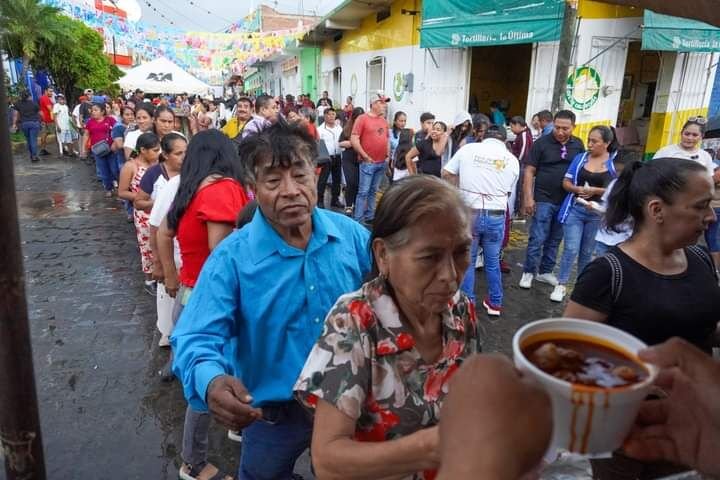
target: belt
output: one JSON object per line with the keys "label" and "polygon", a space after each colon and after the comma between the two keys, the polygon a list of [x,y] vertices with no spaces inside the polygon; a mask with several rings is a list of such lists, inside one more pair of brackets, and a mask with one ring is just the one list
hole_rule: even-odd
{"label": "belt", "polygon": [[503,216],[503,218],[506,214],[506,210],[494,209],[471,209],[473,214],[482,215],[482,214],[490,216]]}

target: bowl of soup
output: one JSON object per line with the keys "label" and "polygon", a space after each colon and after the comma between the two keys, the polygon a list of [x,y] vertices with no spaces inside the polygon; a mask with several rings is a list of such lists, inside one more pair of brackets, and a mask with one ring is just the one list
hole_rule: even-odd
{"label": "bowl of soup", "polygon": [[513,341],[514,362],[518,369],[538,380],[551,397],[553,412],[553,428],[552,447],[580,454],[605,454],[620,447],[633,424],[641,404],[649,392],[658,372],[656,367],[638,360],[637,353],[648,345],[624,331],[601,323],[575,319],[557,318],[536,321],[526,325],[516,332]]}

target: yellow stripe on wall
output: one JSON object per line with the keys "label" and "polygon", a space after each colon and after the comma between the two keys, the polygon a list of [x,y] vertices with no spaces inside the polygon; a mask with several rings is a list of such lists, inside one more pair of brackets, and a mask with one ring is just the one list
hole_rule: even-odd
{"label": "yellow stripe on wall", "polygon": [[633,17],[641,17],[643,14],[643,9],[639,8],[615,5],[592,0],[580,0],[578,6],[578,16],[587,19],[611,19]]}
{"label": "yellow stripe on wall", "polygon": [[[651,156],[661,148],[667,145],[679,142],[681,134],[682,127],[689,117],[696,116],[703,116],[707,118],[708,108],[699,108],[684,110],[675,113],[675,124],[673,129],[673,112],[652,112],[645,152],[647,157]],[[672,138],[668,138],[672,129]]]}
{"label": "yellow stripe on wall", "polygon": [[601,125],[609,126],[613,123],[609,120],[599,120],[597,121],[589,122],[587,123],[577,124],[573,132],[573,135],[581,139],[584,145],[586,145],[588,136],[593,127]]}
{"label": "yellow stripe on wall", "polygon": [[401,10],[416,11],[421,11],[421,0],[397,0],[391,4],[391,16],[377,23],[375,13],[362,20],[361,26],[357,29],[343,32],[343,37],[339,42],[329,41],[325,43],[324,55],[329,55],[333,52],[346,53],[355,53],[373,51],[406,46],[419,45],[419,28],[421,24],[421,13],[414,15],[402,14]]}

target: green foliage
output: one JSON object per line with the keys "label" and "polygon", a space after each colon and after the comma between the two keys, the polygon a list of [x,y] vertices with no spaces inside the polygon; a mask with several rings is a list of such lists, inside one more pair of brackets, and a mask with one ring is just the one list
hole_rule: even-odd
{"label": "green foliage", "polygon": [[64,35],[57,20],[60,16],[58,8],[42,4],[37,0],[0,0],[0,35],[3,42],[3,48],[8,48],[11,56],[22,58],[24,62],[24,69],[35,60],[40,41],[51,42],[57,41]]}
{"label": "green foliage", "polygon": [[58,20],[62,26],[66,38],[61,42],[41,42],[38,57],[38,66],[46,67],[52,73],[55,80],[67,95],[76,95],[85,88],[91,88],[111,94],[117,93],[118,87],[114,83],[121,75],[121,71],[114,65],[110,61],[103,51],[103,39],[100,34],[79,21],[61,15]]}
{"label": "green foliage", "polygon": [[121,75],[121,71],[109,61],[103,50],[103,39],[100,34],[80,21],[64,16],[58,9],[39,3],[39,0],[0,0],[0,48],[7,49],[10,56],[23,58],[24,69],[30,65],[37,69],[45,68],[49,70],[61,90],[68,96],[76,97],[83,88],[91,88],[111,94],[116,94],[120,90],[114,83]]}

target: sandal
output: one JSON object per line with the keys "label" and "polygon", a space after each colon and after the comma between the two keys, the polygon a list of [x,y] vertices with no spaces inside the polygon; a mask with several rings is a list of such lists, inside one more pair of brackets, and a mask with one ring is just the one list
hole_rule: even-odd
{"label": "sandal", "polygon": [[[205,463],[200,470],[199,468],[184,462],[179,471],[179,478],[183,480],[233,480],[233,477],[221,471],[211,463]],[[212,471],[216,472],[211,475]]]}

